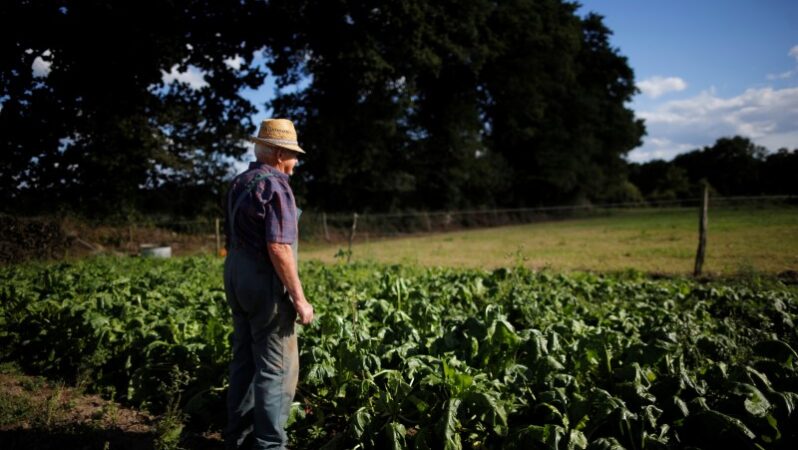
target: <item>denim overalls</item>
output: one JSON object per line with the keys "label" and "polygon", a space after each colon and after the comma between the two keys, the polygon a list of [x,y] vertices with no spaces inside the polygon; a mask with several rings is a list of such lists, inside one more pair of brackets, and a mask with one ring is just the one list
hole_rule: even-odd
{"label": "denim overalls", "polygon": [[[287,440],[284,428],[295,393],[299,371],[297,339],[294,329],[296,313],[290,298],[272,265],[266,249],[257,255],[238,244],[235,229],[235,216],[242,199],[262,180],[272,175],[265,174],[257,177],[246,187],[234,205],[228,200],[228,219],[230,223],[230,248],[224,264],[224,283],[227,300],[231,308],[233,323],[232,346],[232,360],[229,367],[230,384],[227,399],[228,424],[224,431],[226,448],[284,449]],[[296,240],[292,246],[296,258],[298,248]]]}

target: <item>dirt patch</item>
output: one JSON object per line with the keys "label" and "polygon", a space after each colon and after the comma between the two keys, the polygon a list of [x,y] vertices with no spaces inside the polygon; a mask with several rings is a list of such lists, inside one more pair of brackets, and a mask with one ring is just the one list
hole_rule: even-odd
{"label": "dirt patch", "polygon": [[[86,394],[79,388],[71,387],[39,377],[25,375],[4,367],[0,377],[0,441],[4,450],[21,449],[111,449],[140,450],[156,448],[159,439],[158,430],[159,418],[142,411],[127,407],[93,394]],[[219,432],[195,432],[186,430],[182,434],[177,448],[196,449],[220,449],[224,447]]]}
{"label": "dirt patch", "polygon": [[124,407],[95,395],[84,394],[78,389],[47,381],[39,377],[2,373],[0,377],[0,401],[3,405],[0,409],[0,437],[4,449],[92,448],[147,449],[153,448],[155,437],[153,417],[145,413]]}
{"label": "dirt patch", "polygon": [[782,272],[778,274],[778,277],[783,283],[793,285],[798,285],[798,271],[792,270],[788,270]]}

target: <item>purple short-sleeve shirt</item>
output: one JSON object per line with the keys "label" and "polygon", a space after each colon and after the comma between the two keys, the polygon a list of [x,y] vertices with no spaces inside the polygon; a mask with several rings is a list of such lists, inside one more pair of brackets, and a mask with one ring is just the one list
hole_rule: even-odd
{"label": "purple short-sleeve shirt", "polygon": [[228,215],[242,193],[255,177],[268,173],[272,176],[258,182],[255,188],[250,190],[243,198],[236,213],[234,227],[235,243],[230,228],[231,218],[227,216],[226,227],[229,248],[237,245],[258,252],[264,252],[268,243],[294,244],[297,239],[297,210],[288,175],[264,163],[252,162],[247,170],[234,178],[227,197],[232,204],[228,206],[226,213]]}

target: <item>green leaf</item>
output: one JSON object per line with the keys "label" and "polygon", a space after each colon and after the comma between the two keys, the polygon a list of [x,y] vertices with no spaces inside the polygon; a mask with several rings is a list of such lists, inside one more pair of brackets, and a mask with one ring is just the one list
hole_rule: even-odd
{"label": "green leaf", "polygon": [[761,418],[767,416],[769,412],[772,408],[771,404],[762,392],[753,385],[745,383],[733,383],[733,387],[730,394],[743,399],[743,404],[746,411],[752,416]]}
{"label": "green leaf", "polygon": [[478,392],[469,392],[462,400],[458,413],[462,416],[474,417],[485,425],[497,435],[502,436],[506,435],[507,431],[507,415],[504,406],[497,401],[494,397],[486,393]]}
{"label": "green leaf", "polygon": [[457,418],[457,415],[461,400],[457,398],[450,398],[446,404],[443,415],[437,424],[436,428],[437,432],[441,437],[444,444],[444,450],[462,450],[462,445],[459,433],[460,423]]}
{"label": "green leaf", "polygon": [[446,360],[442,360],[444,378],[446,385],[450,392],[450,395],[454,397],[467,390],[473,384],[473,377],[467,374],[458,371],[449,365]]}
{"label": "green leaf", "polygon": [[385,427],[385,432],[389,447],[392,450],[402,450],[406,449],[405,434],[406,436],[406,429],[403,424],[395,422],[391,422]]}
{"label": "green leaf", "polygon": [[421,429],[413,436],[413,444],[415,450],[433,450],[430,446],[431,434],[429,426]]}
{"label": "green leaf", "polygon": [[566,431],[562,426],[551,424],[544,425],[530,425],[517,430],[512,439],[521,448],[539,448],[541,443],[549,448],[556,449],[560,447],[560,442],[566,435]]}
{"label": "green leaf", "polygon": [[536,416],[540,416],[545,423],[551,423],[568,428],[568,418],[553,405],[546,403],[540,403],[535,406],[534,412]]}
{"label": "green leaf", "polygon": [[350,433],[355,439],[360,440],[363,434],[370,423],[372,419],[366,408],[367,407],[361,407],[355,412],[351,418],[349,423],[349,427]]}
{"label": "green leaf", "polygon": [[765,393],[776,411],[785,417],[790,417],[795,410],[795,401],[796,397],[794,393],[782,393],[774,390],[770,390]]}
{"label": "green leaf", "polygon": [[776,418],[769,414],[766,418],[766,422],[772,433],[771,435],[762,435],[761,437],[763,441],[767,443],[771,443],[777,441],[781,439],[781,433],[778,426],[778,422]]}
{"label": "green leaf", "polygon": [[657,422],[660,417],[664,411],[660,409],[653,405],[649,405],[642,408],[641,416],[645,421],[645,423],[650,430],[653,430],[657,428]]}
{"label": "green leaf", "polygon": [[675,420],[683,419],[689,415],[689,409],[687,403],[677,396],[671,397],[671,405],[666,405],[666,411],[668,411],[670,416]]}
{"label": "green leaf", "polygon": [[567,450],[586,449],[588,444],[586,436],[582,432],[578,430],[573,429],[569,431],[568,437],[568,441]]}
{"label": "green leaf", "polygon": [[795,362],[798,361],[798,353],[787,343],[780,340],[770,340],[760,342],[754,345],[753,350],[756,355],[765,358],[771,359],[792,367]]}
{"label": "green leaf", "polygon": [[736,440],[742,444],[748,441],[752,441],[757,437],[742,421],[714,410],[707,410],[705,411],[700,411],[687,417],[684,424],[685,436],[690,438],[690,442],[696,441],[706,443],[713,442],[713,440],[723,437],[724,441],[734,442]]}
{"label": "green leaf", "polygon": [[608,438],[599,438],[592,442],[588,445],[587,450],[626,450],[613,436]]}

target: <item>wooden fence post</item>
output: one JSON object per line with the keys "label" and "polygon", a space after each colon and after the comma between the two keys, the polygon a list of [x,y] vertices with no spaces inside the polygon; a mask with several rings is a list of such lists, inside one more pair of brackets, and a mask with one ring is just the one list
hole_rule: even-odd
{"label": "wooden fence post", "polygon": [[221,241],[220,224],[220,220],[217,216],[215,219],[215,226],[216,248],[216,256],[220,256],[221,254]]}
{"label": "wooden fence post", "polygon": [[327,223],[326,212],[322,212],[322,219],[324,238],[326,242],[330,242],[330,237],[329,235]]}
{"label": "wooden fence post", "polygon": [[694,271],[694,276],[700,276],[702,272],[702,268],[705,257],[708,219],[707,215],[708,205],[708,186],[705,181],[703,184],[703,195],[701,198],[701,204],[699,212],[699,243],[696,256]]}
{"label": "wooden fence post", "polygon": [[423,217],[426,228],[428,233],[432,233],[432,226],[431,221],[429,215],[427,211],[423,211]]}
{"label": "wooden fence post", "polygon": [[349,263],[351,259],[352,253],[352,245],[356,230],[358,215],[357,213],[353,213],[353,218],[349,239],[349,247],[347,255],[347,263]]}

